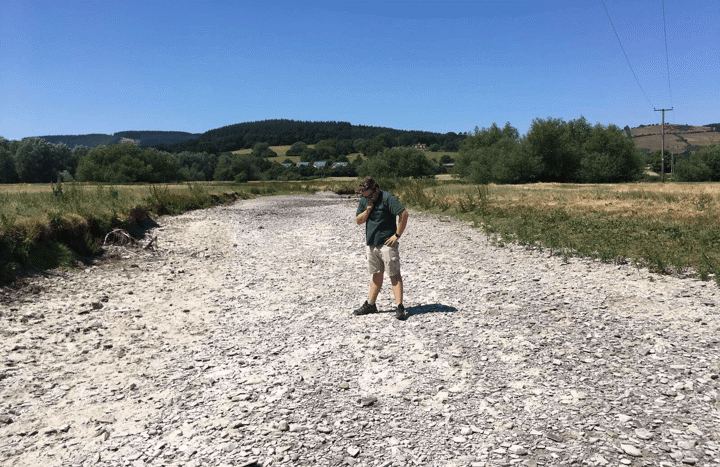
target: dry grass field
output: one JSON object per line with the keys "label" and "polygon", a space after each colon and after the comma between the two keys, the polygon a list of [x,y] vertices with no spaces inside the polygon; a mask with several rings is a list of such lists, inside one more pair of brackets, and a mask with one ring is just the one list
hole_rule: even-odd
{"label": "dry grass field", "polygon": [[[557,254],[586,256],[606,260],[624,258],[658,272],[680,272],[697,275],[704,280],[714,275],[720,284],[720,183],[642,183],[595,185],[541,183],[521,185],[500,185],[478,186],[445,175],[434,180],[381,180],[382,187],[398,195],[406,207],[468,220],[497,238],[498,243],[517,241],[547,249]],[[113,218],[126,219],[133,206],[165,206],[171,212],[210,207],[210,196],[236,191],[243,197],[354,189],[357,178],[338,178],[296,182],[255,182],[239,185],[218,183],[114,186],[82,184],[64,184],[61,193],[52,185],[0,185],[0,242],[4,232],[22,231],[31,240],[53,228],[80,226],[85,219],[94,219],[108,230]],[[33,257],[21,252],[24,242],[8,244],[18,251],[13,258]],[[0,271],[6,278],[13,272]]]}
{"label": "dry grass field", "polygon": [[419,206],[422,210],[453,215],[472,222],[497,240],[498,244],[516,241],[550,250],[551,254],[576,255],[608,261],[628,261],[656,272],[690,274],[705,280],[713,276],[720,285],[720,183],[657,183],[590,185],[556,184],[500,185],[478,186],[449,180],[423,186],[418,183],[397,187],[406,206]]}

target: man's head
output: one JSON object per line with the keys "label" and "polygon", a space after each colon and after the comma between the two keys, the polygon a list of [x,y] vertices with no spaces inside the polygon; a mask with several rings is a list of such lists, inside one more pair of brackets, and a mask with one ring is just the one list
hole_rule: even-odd
{"label": "man's head", "polygon": [[380,191],[379,187],[377,183],[373,177],[367,177],[362,181],[361,181],[356,190],[357,192],[361,193],[365,197],[371,197],[375,191]]}

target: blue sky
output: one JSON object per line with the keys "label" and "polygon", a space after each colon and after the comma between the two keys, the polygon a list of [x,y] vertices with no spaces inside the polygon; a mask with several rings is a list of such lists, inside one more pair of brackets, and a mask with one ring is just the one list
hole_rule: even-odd
{"label": "blue sky", "polygon": [[235,123],[278,118],[313,121],[345,121],[355,124],[440,132],[459,132],[509,122],[525,134],[534,118],[574,119],[582,115],[591,123],[631,125],[659,123],[661,115],[652,108],[675,108],[665,116],[669,123],[703,124],[720,122],[720,1],[665,0],[667,55],[662,0],[604,0],[633,70],[628,64],[601,1],[439,2],[347,1],[290,2],[149,0],[58,1],[4,0],[0,3],[0,136],[11,139],[41,135],[107,133],[128,130],[158,130],[200,132]]}

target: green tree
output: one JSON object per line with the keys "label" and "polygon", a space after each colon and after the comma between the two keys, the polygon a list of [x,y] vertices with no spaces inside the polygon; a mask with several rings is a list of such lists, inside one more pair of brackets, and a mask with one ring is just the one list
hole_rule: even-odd
{"label": "green tree", "polygon": [[22,141],[16,151],[14,159],[16,172],[20,181],[27,183],[48,183],[56,180],[59,172],[66,169],[66,165],[69,161],[70,157],[70,149],[64,144],[53,145],[40,138],[32,138]]}
{"label": "green tree", "polygon": [[215,169],[218,160],[217,156],[206,153],[194,153],[187,151],[183,151],[175,156],[180,167],[179,172],[182,179],[195,181],[212,180],[214,175]]}
{"label": "green tree", "polygon": [[221,181],[233,181],[234,175],[232,172],[232,158],[225,155],[219,155],[213,176],[214,180]]}
{"label": "green tree", "polygon": [[441,156],[440,161],[442,164],[446,164],[453,163],[455,162],[454,158],[446,154],[445,154]]}
{"label": "green tree", "polygon": [[299,156],[308,146],[306,143],[299,141],[292,144],[286,153],[287,156]]}
{"label": "green tree", "polygon": [[99,146],[92,149],[80,157],[75,175],[76,179],[80,181],[89,181],[119,183],[138,182],[145,182],[149,183],[174,181],[181,178],[180,169],[177,157],[169,153],[152,148],[142,148],[133,144],[119,144],[108,146]]}
{"label": "green tree", "polygon": [[276,162],[269,162],[267,158],[256,156],[249,154],[234,154],[232,157],[224,155],[219,157],[215,172],[215,180],[233,180],[237,182],[242,183],[249,181],[260,180],[263,172],[269,170]]}
{"label": "green tree", "polygon": [[661,168],[664,164],[665,169],[665,173],[670,173],[672,161],[671,160],[671,154],[665,150],[664,159],[664,163],[662,165],[663,156],[660,149],[657,149],[649,154],[645,159],[647,164],[653,172],[661,173]]}
{"label": "green tree", "polygon": [[492,182],[499,183],[523,183],[536,181],[542,169],[542,164],[539,158],[530,151],[526,147],[520,139],[518,130],[507,123],[502,129],[494,122],[489,128],[476,129],[460,145],[458,158],[455,165],[456,172],[461,176],[471,180],[476,183],[485,184]]}
{"label": "green tree", "polygon": [[260,142],[262,143],[257,143],[253,146],[251,155],[257,157],[277,157],[277,153],[270,148],[268,143],[264,142]]}
{"label": "green tree", "polygon": [[579,174],[580,181],[586,183],[613,183],[631,181],[639,177],[644,172],[644,159],[641,153],[636,147],[633,141],[627,138],[617,126],[611,125],[607,127],[597,124],[591,130],[582,147],[582,156]]}
{"label": "green tree", "polygon": [[87,146],[75,146],[71,151],[70,162],[66,168],[73,175],[76,171],[78,166],[79,160],[89,152],[91,148]]}
{"label": "green tree", "polygon": [[688,159],[680,158],[676,165],[675,175],[679,181],[720,181],[720,143],[716,143],[712,145],[706,146],[691,154]]}
{"label": "green tree", "polygon": [[15,183],[19,181],[19,178],[15,166],[13,154],[11,153],[9,149],[0,145],[0,183],[4,184]]}
{"label": "green tree", "polygon": [[300,155],[300,161],[305,162],[312,162],[317,160],[321,160],[317,157],[317,153],[314,148],[313,148],[307,147],[309,148],[304,149]]}
{"label": "green tree", "polygon": [[627,137],[631,139],[632,137],[632,135],[630,127],[627,124],[623,129]]}
{"label": "green tree", "polygon": [[414,146],[416,142],[415,138],[413,138],[411,134],[407,132],[404,132],[397,136],[396,140],[397,146],[403,147],[407,147]]}
{"label": "green tree", "polygon": [[379,153],[374,157],[366,159],[358,168],[357,171],[360,177],[372,176],[376,178],[416,177],[425,177],[434,176],[437,172],[437,164],[427,158],[424,152],[413,148],[388,148]]}
{"label": "green tree", "polygon": [[578,182],[578,171],[580,167],[581,158],[577,142],[572,139],[568,125],[561,119],[550,118],[533,120],[530,130],[524,140],[524,149],[542,162],[543,168],[540,180],[548,182]]}
{"label": "green tree", "polygon": [[142,158],[142,149],[136,145],[128,144],[118,144],[109,146],[99,146],[92,149],[79,160],[75,178],[80,181],[88,181],[118,183],[138,182],[149,180],[152,168],[145,164]]}

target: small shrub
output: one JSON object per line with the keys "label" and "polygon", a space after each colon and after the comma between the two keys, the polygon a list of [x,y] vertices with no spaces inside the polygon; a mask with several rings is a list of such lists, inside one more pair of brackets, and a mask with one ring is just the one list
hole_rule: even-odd
{"label": "small shrub", "polygon": [[134,224],[139,224],[145,220],[149,214],[147,209],[143,207],[139,206],[135,206],[135,207],[131,209],[128,215],[128,222]]}

